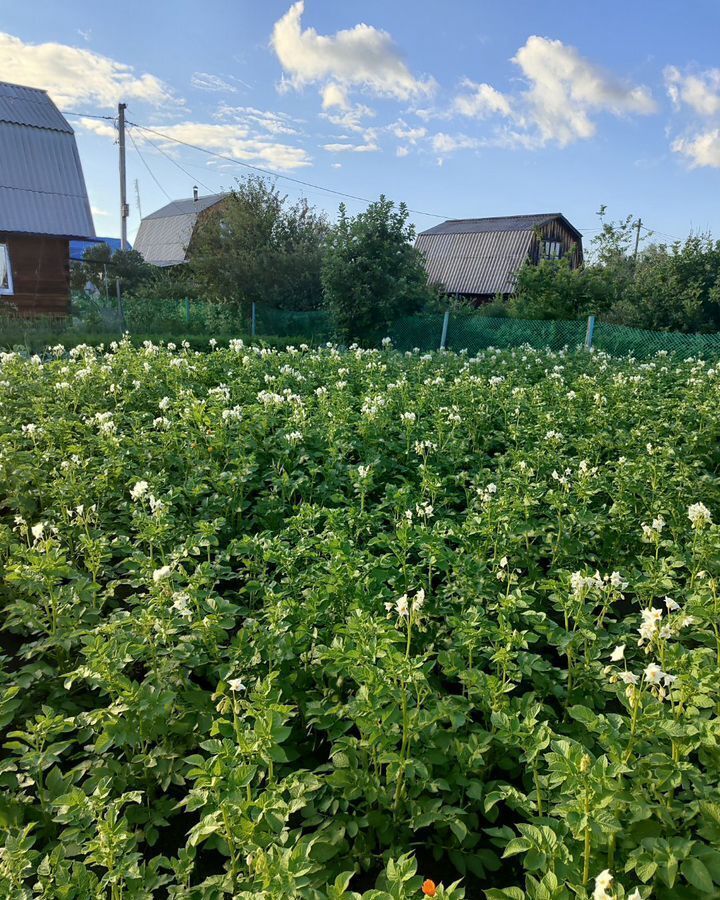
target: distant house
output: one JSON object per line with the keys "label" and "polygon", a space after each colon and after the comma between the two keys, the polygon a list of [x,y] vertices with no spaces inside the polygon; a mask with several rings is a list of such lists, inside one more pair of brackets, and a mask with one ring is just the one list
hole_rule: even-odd
{"label": "distant house", "polygon": [[424,254],[429,282],[436,285],[449,294],[458,295],[481,302],[489,301],[497,295],[510,296],[513,292],[516,273],[526,261],[536,264],[543,259],[556,259],[569,256],[573,268],[582,264],[582,235],[565,217],[558,213],[503,217],[450,220],[420,233],[416,240],[416,247]]}
{"label": "distant house", "polygon": [[0,309],[9,308],[22,315],[68,315],[70,305],[69,276],[69,240],[74,239],[93,239],[95,233],[84,179],[73,130],[44,91],[0,81]]}
{"label": "distant house", "polygon": [[135,241],[135,248],[144,258],[146,262],[159,267],[166,267],[184,264],[188,258],[188,250],[193,236],[199,224],[228,198],[229,194],[223,193],[200,197],[195,189],[193,198],[174,201],[142,219]]}

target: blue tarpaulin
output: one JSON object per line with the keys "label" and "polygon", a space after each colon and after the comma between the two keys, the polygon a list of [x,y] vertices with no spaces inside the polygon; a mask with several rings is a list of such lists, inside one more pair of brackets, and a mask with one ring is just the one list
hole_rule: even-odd
{"label": "blue tarpaulin", "polygon": [[[120,249],[121,242],[119,238],[111,237],[100,237],[94,241],[74,240],[70,241],[70,261],[82,261],[86,250],[99,244],[103,243],[110,247],[112,254]],[[128,243],[128,250],[133,248]]]}

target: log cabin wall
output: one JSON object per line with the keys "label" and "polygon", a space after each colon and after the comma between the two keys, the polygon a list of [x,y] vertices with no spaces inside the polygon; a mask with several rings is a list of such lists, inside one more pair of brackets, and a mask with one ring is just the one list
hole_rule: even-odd
{"label": "log cabin wall", "polygon": [[583,263],[582,243],[574,232],[569,229],[561,219],[556,218],[545,223],[538,230],[541,236],[534,238],[531,254],[532,261],[537,264],[540,260],[540,241],[559,242],[561,246],[561,257],[571,256],[571,268],[578,268]]}
{"label": "log cabin wall", "polygon": [[0,232],[0,242],[8,245],[13,276],[14,294],[0,297],[0,304],[21,316],[67,316],[70,312],[69,243],[65,238],[26,235]]}

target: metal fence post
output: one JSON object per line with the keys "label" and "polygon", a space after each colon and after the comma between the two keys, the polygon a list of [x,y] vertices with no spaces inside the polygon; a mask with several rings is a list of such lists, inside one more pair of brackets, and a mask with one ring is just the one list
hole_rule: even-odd
{"label": "metal fence post", "polygon": [[586,333],[585,342],[585,348],[589,350],[592,346],[593,337],[595,325],[595,316],[593,315],[588,316]]}
{"label": "metal fence post", "polygon": [[443,322],[441,339],[440,344],[440,350],[446,350],[447,335],[450,313],[450,309],[446,309]]}
{"label": "metal fence post", "polygon": [[256,305],[253,300],[251,310],[251,336],[255,338],[256,332]]}

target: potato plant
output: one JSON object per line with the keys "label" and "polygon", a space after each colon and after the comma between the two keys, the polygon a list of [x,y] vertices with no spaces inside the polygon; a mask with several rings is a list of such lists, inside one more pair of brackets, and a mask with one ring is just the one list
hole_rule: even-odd
{"label": "potato plant", "polygon": [[478,355],[361,350],[244,347],[132,346],[126,341],[105,348],[53,348],[42,357],[0,354],[0,897],[56,900],[244,897],[384,900],[426,896],[498,900],[720,897],[720,528],[720,375],[711,362],[660,355],[648,362],[588,353],[487,350]]}

